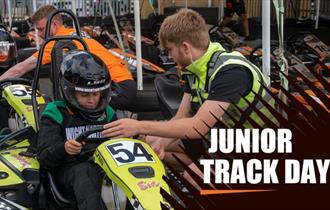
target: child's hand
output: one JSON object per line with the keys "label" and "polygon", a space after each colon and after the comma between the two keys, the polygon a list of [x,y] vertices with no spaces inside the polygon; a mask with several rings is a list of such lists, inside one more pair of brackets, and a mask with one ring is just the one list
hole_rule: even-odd
{"label": "child's hand", "polygon": [[65,143],[64,148],[65,146],[65,151],[70,155],[76,155],[80,153],[83,145],[83,143],[80,143],[75,140],[71,139],[72,140],[67,140]]}

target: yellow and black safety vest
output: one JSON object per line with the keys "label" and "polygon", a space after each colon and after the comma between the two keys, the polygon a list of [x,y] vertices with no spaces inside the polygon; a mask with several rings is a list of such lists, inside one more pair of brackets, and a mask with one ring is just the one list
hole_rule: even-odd
{"label": "yellow and black safety vest", "polygon": [[[226,52],[222,46],[218,43],[214,43],[210,42],[207,52],[203,56],[186,67],[186,71],[182,72],[187,76],[190,88],[191,88],[191,102],[200,106],[208,97],[212,82],[219,71],[226,69],[226,66],[231,65],[240,65],[245,66],[247,70],[249,70],[252,76],[253,82],[251,91],[246,96],[241,98],[238,103],[230,105],[227,110],[228,116],[226,113],[220,117],[221,121],[229,127],[235,127],[235,124],[240,123],[246,128],[251,128],[253,127],[247,119],[249,115],[260,127],[265,127],[265,124],[257,113],[256,114],[250,106],[255,106],[260,111],[269,119],[275,123],[274,117],[270,113],[268,109],[259,101],[254,92],[261,96],[268,104],[274,107],[274,100],[268,93],[262,85],[269,86],[269,85],[263,75],[258,68],[238,52]],[[243,113],[243,114],[236,108],[238,107]]]}

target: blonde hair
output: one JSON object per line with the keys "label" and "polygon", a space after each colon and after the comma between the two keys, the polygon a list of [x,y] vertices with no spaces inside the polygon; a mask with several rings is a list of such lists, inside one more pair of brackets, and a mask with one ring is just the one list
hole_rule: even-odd
{"label": "blonde hair", "polygon": [[188,9],[180,9],[177,13],[167,17],[162,24],[159,33],[159,38],[161,46],[165,47],[168,42],[174,43],[177,47],[184,41],[188,42],[198,49],[205,50],[208,48],[209,42],[210,40],[207,27],[205,21],[201,15],[195,11]]}
{"label": "blonde hair", "polygon": [[[53,12],[54,10],[58,10],[57,9],[55,6],[51,5],[42,5],[44,6],[40,6],[32,15],[30,19],[32,23],[36,23],[38,21],[42,20],[43,18],[47,18],[49,14]],[[63,22],[62,18],[60,14],[58,14],[52,19],[56,19],[61,23]]]}

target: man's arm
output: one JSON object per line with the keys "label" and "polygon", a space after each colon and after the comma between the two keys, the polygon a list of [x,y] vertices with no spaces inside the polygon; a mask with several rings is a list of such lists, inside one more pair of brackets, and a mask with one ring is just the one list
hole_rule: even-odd
{"label": "man's arm", "polygon": [[[156,136],[147,135],[145,139],[145,142],[149,144],[159,157],[161,159],[163,159],[165,155],[165,151],[168,146],[169,145],[173,142],[178,140],[178,138],[167,138]],[[187,117],[190,117],[190,100],[191,94],[187,93],[184,93],[183,97],[180,104],[179,108],[176,114],[171,120],[175,120]]]}
{"label": "man's arm", "polygon": [[37,60],[34,56],[30,56],[30,57],[23,61],[13,66],[9,69],[0,77],[0,81],[11,78],[15,78],[20,77],[30,71],[36,67]]}
{"label": "man's arm", "polygon": [[190,100],[191,94],[187,93],[184,93],[183,97],[178,110],[176,114],[171,120],[182,119],[180,118],[190,117],[190,113],[191,109]]}
{"label": "man's arm", "polygon": [[171,137],[184,138],[200,138],[200,135],[195,130],[197,130],[204,135],[209,132],[209,127],[213,127],[217,120],[213,116],[221,117],[224,113],[223,109],[227,109],[230,103],[238,103],[242,95],[246,95],[252,88],[252,80],[251,75],[247,69],[243,66],[237,65],[230,65],[226,71],[219,71],[212,83],[210,93],[207,100],[203,104],[194,117],[179,119],[162,123],[164,124],[156,124],[162,122],[153,122],[149,124],[149,122],[145,121],[141,123],[140,132],[156,132],[160,136],[168,137],[172,135]]}
{"label": "man's arm", "polygon": [[[183,97],[180,104],[179,108],[176,114],[171,120],[175,120],[183,118],[191,117],[190,112],[191,108],[190,101],[191,94],[187,93],[184,93]],[[152,136],[150,135],[146,137],[151,140],[149,141],[155,141],[155,139],[163,139],[166,141],[171,141],[176,139],[178,138],[165,138],[157,136]],[[146,141],[147,142],[149,143],[150,142]]]}
{"label": "man's arm", "polygon": [[224,112],[223,109],[227,109],[230,103],[215,101],[206,100],[203,104],[198,111],[195,116],[188,118],[184,118],[166,122],[160,122],[142,121],[138,127],[141,133],[166,137],[179,138],[184,138],[197,139],[201,137],[198,132],[204,135],[208,133],[209,127],[213,127],[217,120],[212,116],[222,116]]}
{"label": "man's arm", "polygon": [[218,121],[213,116],[222,116],[224,113],[223,109],[227,109],[230,103],[225,102],[206,100],[194,117],[184,118],[164,122],[148,121],[138,121],[130,119],[122,119],[108,124],[103,127],[106,129],[103,133],[106,137],[123,137],[132,136],[140,134],[147,135],[159,136],[171,138],[185,138],[196,139],[200,138],[199,132],[204,135],[209,131],[209,127],[212,127]]}

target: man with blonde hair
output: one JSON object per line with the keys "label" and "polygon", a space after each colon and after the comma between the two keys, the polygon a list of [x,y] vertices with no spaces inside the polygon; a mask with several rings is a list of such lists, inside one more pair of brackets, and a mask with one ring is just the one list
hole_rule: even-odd
{"label": "man with blonde hair", "polygon": [[[159,36],[162,47],[168,50],[169,54],[182,69],[182,74],[185,79],[185,85],[184,94],[179,108],[175,116],[169,121],[162,122],[148,121],[138,121],[130,119],[122,119],[105,125],[104,135],[108,137],[133,136],[138,134],[149,135],[146,139],[158,153],[162,159],[163,158],[171,164],[176,163],[172,156],[173,152],[180,154],[181,158],[185,156],[177,144],[182,142],[189,157],[200,158],[206,149],[201,139],[201,135],[205,135],[209,133],[211,127],[217,126],[218,118],[229,127],[234,127],[236,123],[225,114],[225,110],[246,128],[251,128],[252,126],[247,119],[248,116],[255,120],[261,127],[266,125],[254,111],[250,109],[248,104],[242,97],[242,95],[268,117],[273,118],[260,101],[257,100],[253,91],[263,96],[265,100],[272,104],[266,92],[260,83],[267,85],[265,80],[259,69],[238,52],[226,52],[224,48],[218,43],[210,42],[207,28],[204,19],[196,12],[190,9],[182,9],[173,15],[166,18],[162,24],[160,29]],[[239,114],[234,104],[244,111],[244,115]],[[186,156],[185,160],[187,164],[192,163]]]}
{"label": "man with blonde hair", "polygon": [[[83,38],[87,45],[90,52],[100,58],[106,65],[113,81],[116,85],[115,94],[110,101],[110,105],[115,108],[124,110],[128,108],[135,97],[136,93],[136,85],[131,74],[122,60],[114,56],[103,46],[95,40],[84,34],[82,34]],[[19,77],[35,69],[39,52],[37,52],[28,58],[12,67],[2,75],[0,77],[0,81],[10,78]],[[39,37],[44,38],[46,26],[49,14],[56,10],[56,7],[52,5],[43,5],[31,16],[31,20],[37,29]],[[75,35],[76,30],[71,28],[65,28],[63,24],[62,16],[58,14],[52,19],[49,36]],[[49,42],[45,48],[42,60],[42,64],[47,64],[51,62],[51,52],[55,42]],[[82,45],[75,41],[78,48],[82,50]]]}

